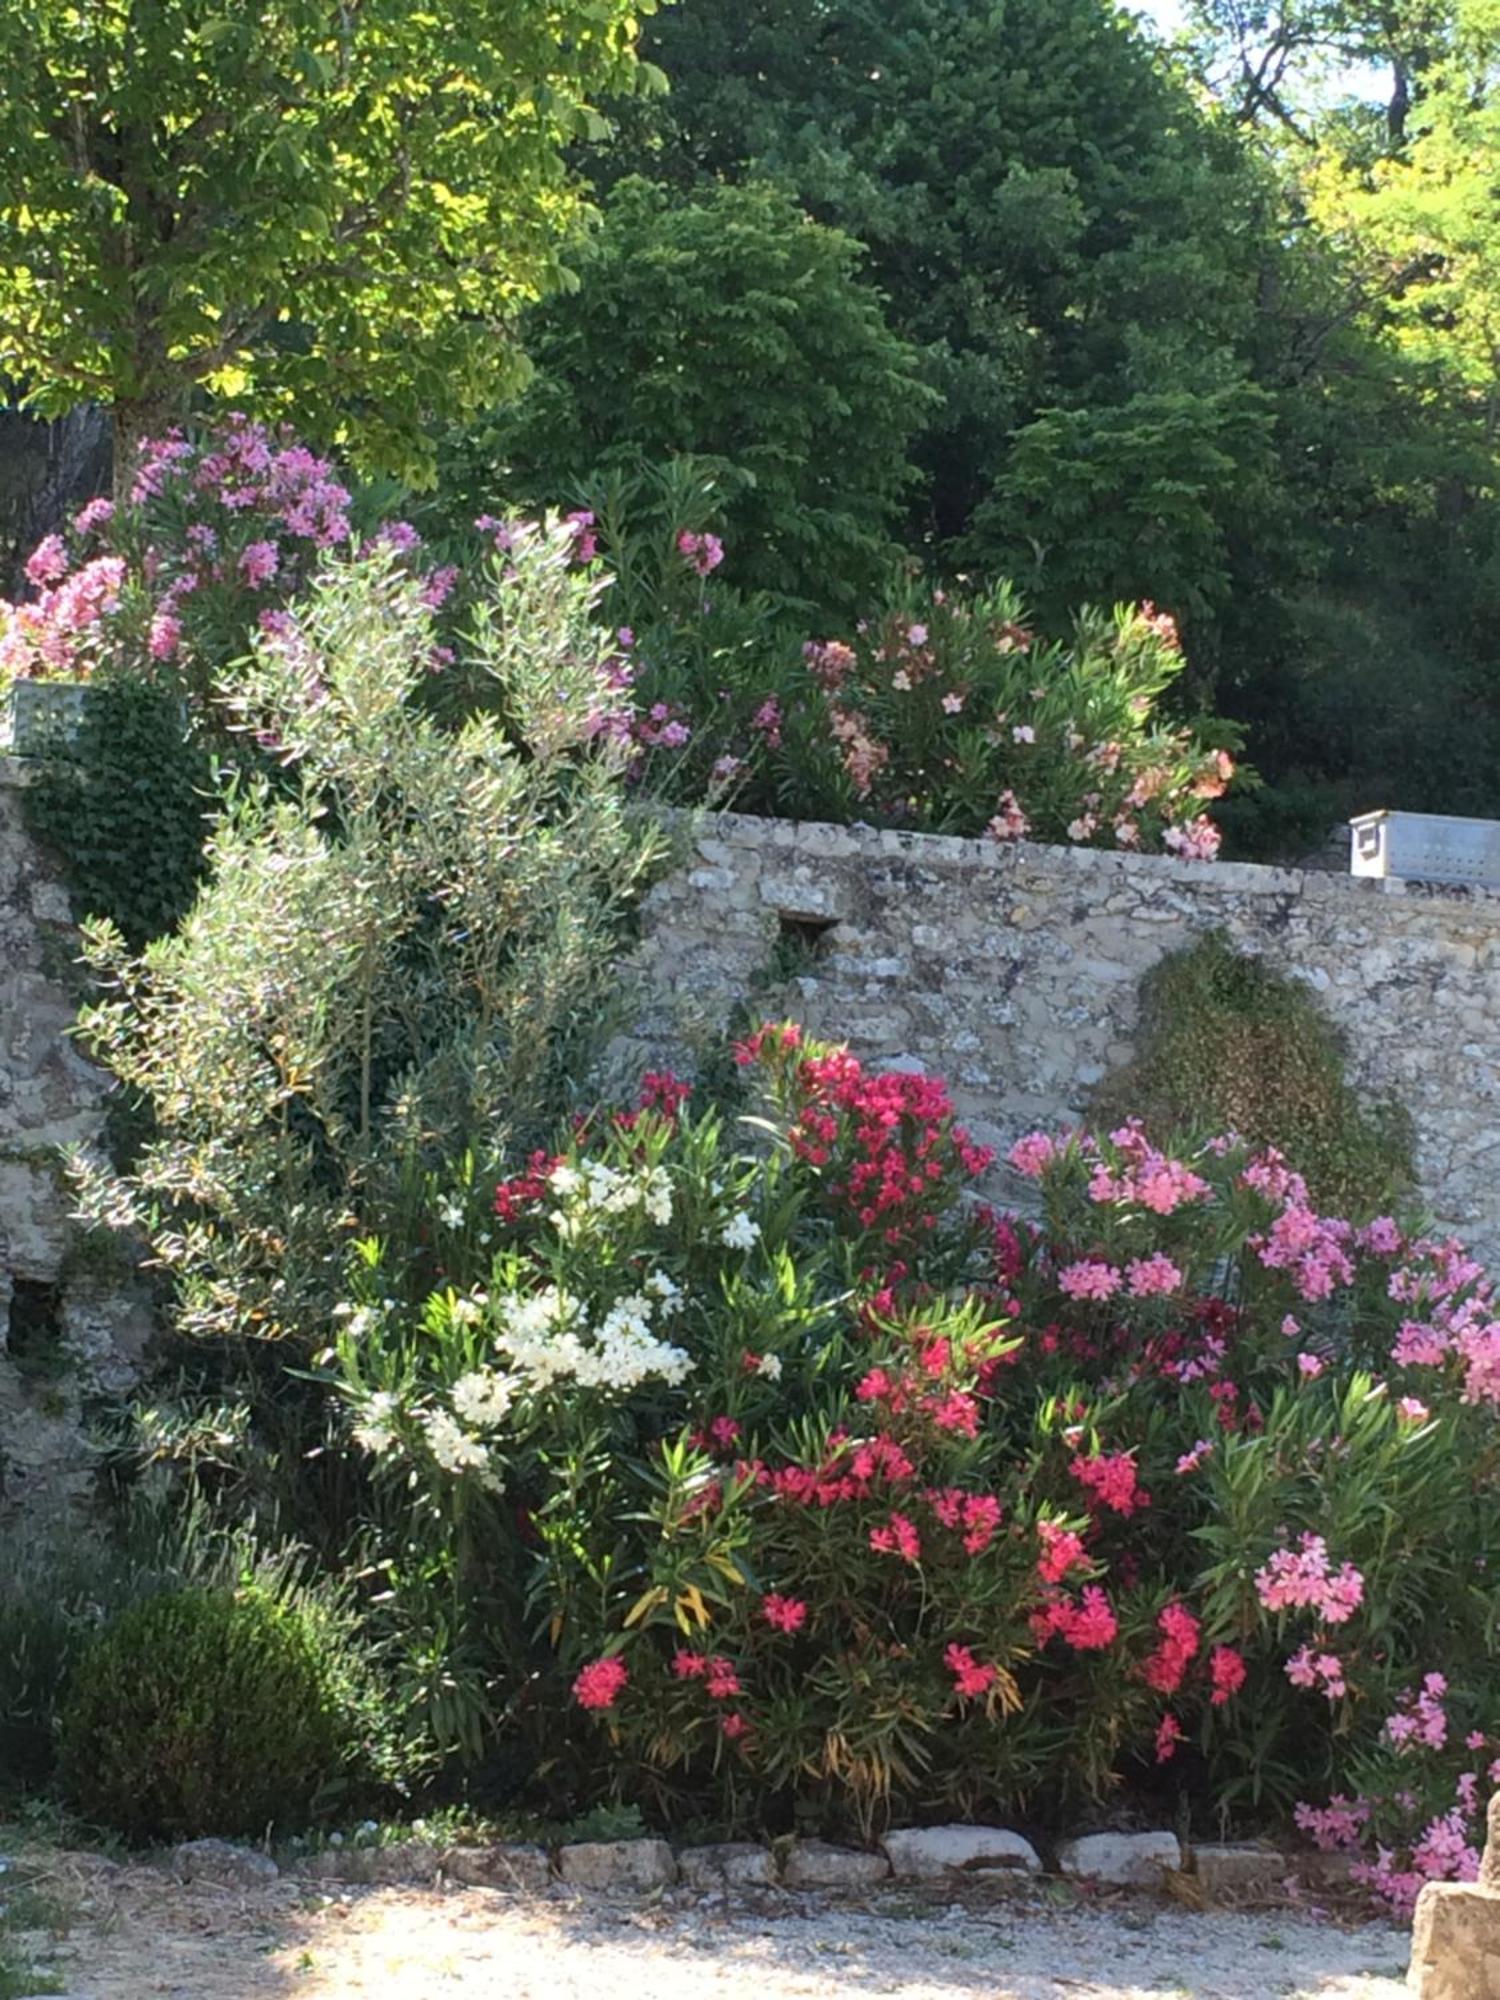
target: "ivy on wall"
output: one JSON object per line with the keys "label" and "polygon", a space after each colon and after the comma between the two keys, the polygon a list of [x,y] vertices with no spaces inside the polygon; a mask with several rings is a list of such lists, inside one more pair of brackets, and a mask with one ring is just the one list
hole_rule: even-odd
{"label": "ivy on wall", "polygon": [[204,871],[204,839],[211,798],[211,763],[207,752],[190,734],[179,697],[164,688],[136,679],[101,680],[92,686],[75,741],[43,759],[25,795],[26,818],[32,834],[58,856],[75,915],[111,918],[135,950],[174,926],[191,905]]}
{"label": "ivy on wall", "polygon": [[1364,1103],[1347,1078],[1343,1040],[1306,985],[1278,973],[1259,958],[1240,953],[1226,934],[1217,930],[1163,961],[1142,980],[1136,1058],[1100,1084],[1089,1109],[1096,1124],[1137,1115],[1154,1138],[1173,1133],[1234,1130],[1258,1145],[1275,1144],[1305,1176],[1314,1203],[1330,1213],[1371,1214],[1411,1186],[1414,1177],[1410,1121],[1399,1105]]}

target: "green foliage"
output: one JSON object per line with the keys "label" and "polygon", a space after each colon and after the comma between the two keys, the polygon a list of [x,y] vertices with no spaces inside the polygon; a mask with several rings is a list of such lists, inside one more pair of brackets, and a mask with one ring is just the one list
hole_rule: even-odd
{"label": "green foliage", "polygon": [[990,496],[977,510],[966,546],[977,564],[1031,579],[1043,611],[1056,618],[1084,598],[1115,600],[1148,587],[1153,598],[1191,617],[1225,610],[1234,582],[1231,552],[1248,525],[1270,516],[1277,499],[1278,471],[1273,444],[1274,408],[1264,392],[1246,382],[1202,393],[1182,388],[1135,395],[1123,404],[1047,410],[1015,432],[1006,461]]}
{"label": "green foliage", "polygon": [[379,551],[328,569],[299,609],[289,638],[262,639],[235,679],[236,714],[282,757],[280,781],[247,780],[228,800],[209,846],[210,877],[180,930],[133,957],[117,931],[97,923],[85,934],[90,965],[112,994],[82,1017],[86,1041],[152,1114],[152,1136],[122,1179],[80,1168],[86,1204],[96,1219],[144,1227],[175,1289],[176,1322],[185,1332],[325,1339],[349,1238],[361,1229],[384,1236],[413,1283],[430,1269],[424,1228],[411,1203],[427,1172],[451,1158],[486,1159],[550,1126],[591,1061],[618,986],[611,969],[623,921],[657,850],[651,827],[627,819],[607,716],[609,640],[590,617],[597,586],[572,566],[570,535],[528,528],[479,592],[453,679],[492,710],[445,729],[419,701],[435,639],[420,588]]}
{"label": "green foliage", "polygon": [[32,1533],[23,1539],[12,1532],[1,1545],[7,1582],[0,1600],[0,1789],[9,1794],[33,1792],[51,1778],[56,1758],[55,1721],[73,1666],[104,1620],[133,1596],[139,1580],[134,1565],[113,1549],[75,1535],[69,1537]]}
{"label": "green foliage", "polygon": [[[911,479],[907,441],[936,398],[917,383],[915,352],[885,325],[879,296],[862,276],[860,247],[849,236],[810,220],[789,197],[766,185],[704,187],[680,196],[637,178],[612,190],[598,231],[578,252],[578,288],[532,315],[525,336],[537,374],[523,397],[463,453],[507,470],[522,498],[549,505],[590,477],[686,455],[712,469],[744,585],[820,602],[847,602],[872,585],[891,555],[890,537]],[[482,506],[491,496],[470,471],[462,488]]]}
{"label": "green foliage", "polygon": [[1366,1107],[1346,1077],[1346,1057],[1339,1035],[1308,987],[1235,950],[1226,934],[1217,931],[1159,964],[1142,983],[1137,1057],[1098,1088],[1091,1110],[1105,1124],[1138,1115],[1158,1142],[1183,1131],[1235,1131],[1254,1145],[1277,1144],[1298,1163],[1318,1204],[1341,1212],[1369,1212],[1408,1192],[1413,1180],[1410,1121],[1394,1104]]}
{"label": "green foliage", "polygon": [[[1285,1811],[1363,1773],[1402,1690],[1440,1662],[1485,1761],[1500,1745],[1488,1668],[1496,1614],[1482,1583],[1500,1535],[1491,1471],[1499,1394],[1481,1272],[1454,1247],[1317,1213],[1281,1156],[1226,1137],[1167,1156],[1133,1127],[1112,1139],[1027,1137],[1011,1164],[1040,1181],[1041,1228],[1024,1230],[963,1199],[988,1157],[969,1146],[936,1079],[873,1075],[786,1024],[761,1028],[737,1053],[764,1094],[750,1145],[668,1075],[647,1076],[637,1108],[591,1121],[498,1188],[491,1238],[441,1218],[446,1281],[418,1311],[396,1302],[381,1245],[357,1245],[332,1382],[371,1474],[379,1557],[399,1617],[447,1616],[440,1634],[494,1695],[475,1745],[550,1804],[602,1796],[668,1820],[776,1828],[798,1820],[868,1834],[889,1815],[1027,1812],[1048,1823],[1126,1780],[1159,1803],[1165,1785],[1196,1825]],[[1313,1587],[1277,1597],[1278,1570],[1307,1563]],[[1317,1655],[1345,1685],[1318,1684]]]}
{"label": "green foliage", "polygon": [[853,819],[937,832],[1107,844],[1211,858],[1219,835],[1202,810],[1235,776],[1233,727],[1205,718],[1186,728],[1171,715],[1170,698],[1185,667],[1173,619],[1149,606],[1078,610],[1057,639],[1039,634],[1011,584],[936,587],[899,577],[838,636],[795,642],[796,627],[765,599],[734,590],[739,554],[731,545],[711,584],[701,584],[658,507],[635,513],[638,484],[600,494],[593,519],[611,576],[610,614],[631,631],[642,774],[653,789],[675,800],[837,822]]}
{"label": "green foliage", "polygon": [[[1238,379],[1249,351],[1258,261],[1270,247],[1262,178],[1125,15],[1079,0],[833,0],[687,0],[648,25],[643,50],[669,74],[672,91],[657,103],[621,107],[623,138],[601,161],[601,170],[649,172],[679,190],[726,179],[769,177],[788,187],[814,214],[864,242],[894,329],[919,349],[942,402],[931,410],[916,454],[930,482],[925,524],[945,540],[961,533],[1005,466],[1012,433],[1050,405],[1115,404],[1168,383],[1207,391]],[[1128,594],[1162,596],[1149,575],[1131,578]]]}
{"label": "green foliage", "polygon": [[26,819],[36,837],[60,856],[75,915],[108,919],[135,950],[173,927],[189,908],[203,875],[206,822],[212,803],[210,759],[191,734],[181,696],[162,682],[112,677],[92,685],[75,742],[42,762],[24,796]]}
{"label": "green foliage", "polygon": [[0,61],[10,81],[0,123],[0,366],[22,383],[33,406],[51,413],[90,398],[115,406],[117,442],[135,439],[198,385],[295,416],[317,436],[344,435],[363,462],[421,468],[425,413],[471,410],[520,379],[519,352],[504,331],[517,307],[559,280],[559,244],[579,213],[579,189],[564,166],[562,147],[601,128],[589,96],[634,86],[636,11],[618,0],[548,7],[458,0],[438,14],[388,0],[332,11],[318,0],[280,0],[251,14],[206,11],[193,0],[139,0],[127,7],[84,7],[51,0],[0,19]]}
{"label": "green foliage", "polygon": [[349,1618],[335,1603],[285,1574],[249,1578],[239,1587],[203,1585],[166,1592],[126,1611],[93,1641],[74,1671],[60,1729],[61,1775],[68,1799],[81,1814],[135,1842],[216,1835],[253,1836],[302,1828],[327,1812],[360,1803],[380,1779],[378,1690],[354,1642]]}

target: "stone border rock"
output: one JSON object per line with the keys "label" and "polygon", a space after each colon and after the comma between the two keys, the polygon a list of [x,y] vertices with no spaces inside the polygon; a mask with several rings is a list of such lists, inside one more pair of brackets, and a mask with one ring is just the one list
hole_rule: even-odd
{"label": "stone border rock", "polygon": [[[276,1862],[260,1851],[214,1839],[185,1843],[169,1851],[165,1864],[181,1879],[241,1890],[261,1886],[283,1873],[350,1886],[431,1886],[444,1882],[534,1895],[559,1887],[595,1894],[652,1895],[678,1885],[705,1895],[740,1889],[833,1891],[867,1889],[886,1881],[945,1883],[1035,1880],[1048,1871],[1032,1842],[1010,1829],[969,1822],[891,1831],[876,1849],[856,1849],[816,1840],[715,1843],[676,1849],[660,1838],[563,1843],[553,1850],[536,1843],[472,1841],[443,1846],[421,1836],[380,1845],[343,1842]],[[1057,1849],[1055,1873],[1104,1886],[1162,1891],[1170,1875],[1190,1875],[1205,1903],[1234,1903],[1274,1894],[1292,1874],[1315,1886],[1331,1886],[1318,1865],[1331,1857],[1289,1855],[1269,1845],[1203,1843],[1184,1850],[1175,1833],[1159,1830],[1095,1832],[1065,1842]]]}
{"label": "stone border rock", "polygon": [[[1030,1841],[1010,1829],[982,1825],[952,1824],[891,1832],[877,1849],[857,1849],[811,1839],[775,1843],[725,1842],[678,1849],[657,1838],[564,1843],[552,1851],[528,1842],[463,1843],[444,1848],[419,1837],[382,1846],[343,1844],[286,1860],[286,1872],[348,1885],[428,1885],[440,1880],[528,1893],[559,1886],[589,1893],[647,1895],[678,1885],[704,1893],[740,1888],[833,1891],[869,1888],[886,1881],[1030,1880],[1044,1874],[1043,1861]],[[1165,1874],[1183,1867],[1183,1853],[1174,1833],[1160,1832],[1089,1834],[1059,1850],[1061,1873],[1117,1886],[1160,1888]],[[1208,1895],[1287,1872],[1287,1860],[1269,1849],[1205,1848],[1200,1869]],[[251,1850],[227,1850],[246,1854],[245,1881],[255,1865],[276,1866]]]}

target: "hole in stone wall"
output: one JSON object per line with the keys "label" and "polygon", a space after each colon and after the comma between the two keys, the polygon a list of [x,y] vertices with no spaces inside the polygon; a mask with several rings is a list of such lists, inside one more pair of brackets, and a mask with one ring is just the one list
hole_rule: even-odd
{"label": "hole in stone wall", "polygon": [[778,917],[779,935],[782,943],[812,956],[826,947],[837,924],[837,919],[794,915],[783,912]]}
{"label": "hole in stone wall", "polygon": [[778,930],[770,968],[772,984],[785,984],[817,974],[820,960],[827,955],[828,944],[836,927],[836,919],[780,912],[778,916]]}
{"label": "hole in stone wall", "polygon": [[50,1282],[14,1278],[6,1330],[6,1350],[19,1369],[25,1372],[44,1372],[61,1360],[61,1289]]}

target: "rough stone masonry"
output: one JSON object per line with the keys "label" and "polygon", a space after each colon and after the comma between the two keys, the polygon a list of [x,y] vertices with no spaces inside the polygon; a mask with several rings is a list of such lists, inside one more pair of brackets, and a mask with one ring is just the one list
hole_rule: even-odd
{"label": "rough stone masonry", "polygon": [[[1130,1057],[1142,974],[1210,928],[1312,987],[1347,1038],[1351,1079],[1373,1098],[1399,1101],[1415,1121],[1420,1188],[1435,1217],[1500,1264],[1500,894],[1238,864],[1186,864],[1173,859],[716,815],[693,823],[687,861],[651,893],[639,961],[648,997],[632,1040],[634,1053],[681,1057],[721,1031],[737,1001],[796,1015],[813,1034],[849,1041],[862,1058],[944,1074],[975,1137],[1004,1151],[1025,1130],[1078,1122],[1089,1088]],[[803,962],[796,979],[778,986],[770,975],[788,941]],[[1000,1173],[996,1192],[1020,1200],[1024,1187]]]}
{"label": "rough stone masonry", "polygon": [[120,1270],[89,1259],[77,1240],[61,1165],[63,1148],[95,1142],[102,1124],[105,1078],[80,1055],[68,1033],[76,1011],[70,968],[79,948],[68,902],[51,864],[27,832],[21,806],[28,770],[20,760],[0,757],[0,1521],[23,1510],[31,1520],[54,1510],[65,1515],[88,1498],[93,1477],[85,1410],[91,1398],[129,1388],[151,1325],[139,1296]]}

